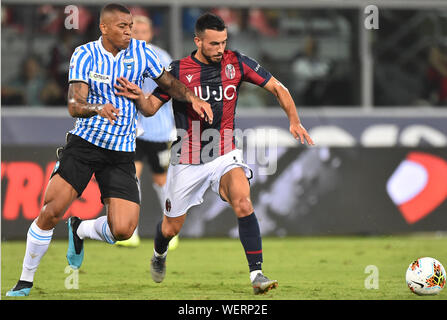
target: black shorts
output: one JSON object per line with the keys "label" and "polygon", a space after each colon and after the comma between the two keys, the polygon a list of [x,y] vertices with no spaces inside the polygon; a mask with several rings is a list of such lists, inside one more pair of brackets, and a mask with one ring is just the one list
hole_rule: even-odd
{"label": "black shorts", "polygon": [[145,158],[151,167],[152,172],[160,174],[166,172],[169,165],[170,148],[171,142],[153,142],[140,139],[136,138],[136,150],[135,161],[140,161],[144,162]]}
{"label": "black shorts", "polygon": [[134,162],[135,152],[123,152],[110,150],[99,147],[73,134],[67,134],[67,144],[58,153],[58,161],[52,174],[52,176],[57,173],[72,186],[78,192],[78,196],[80,196],[88,184],[94,173],[100,189],[102,203],[105,198],[119,198],[131,201],[140,204],[139,182],[136,176],[136,172]]}

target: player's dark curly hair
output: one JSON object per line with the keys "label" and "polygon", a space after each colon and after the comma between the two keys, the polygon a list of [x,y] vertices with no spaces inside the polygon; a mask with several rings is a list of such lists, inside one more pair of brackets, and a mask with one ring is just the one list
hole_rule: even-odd
{"label": "player's dark curly hair", "polygon": [[197,36],[204,32],[206,29],[210,29],[218,31],[222,31],[225,30],[226,26],[223,20],[218,16],[212,13],[208,12],[203,14],[197,19],[195,26],[195,35]]}

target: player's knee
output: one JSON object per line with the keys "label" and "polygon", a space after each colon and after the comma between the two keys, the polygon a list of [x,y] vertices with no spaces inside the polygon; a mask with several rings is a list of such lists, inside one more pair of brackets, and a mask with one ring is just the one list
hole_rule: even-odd
{"label": "player's knee", "polygon": [[238,217],[244,217],[249,215],[254,211],[250,199],[246,197],[241,197],[243,198],[238,198],[237,200],[232,202],[233,208],[235,212]]}
{"label": "player's knee", "polygon": [[181,227],[174,224],[164,224],[162,227],[162,232],[164,237],[169,238],[171,238],[177,235],[180,231]]}
{"label": "player's knee", "polygon": [[111,229],[111,231],[114,237],[117,241],[123,241],[128,239],[133,235],[135,228],[136,227],[128,226],[113,226]]}
{"label": "player's knee", "polygon": [[112,232],[112,233],[116,241],[122,241],[127,240],[131,237],[133,233],[132,232],[120,231],[119,231]]}
{"label": "player's knee", "polygon": [[56,209],[55,206],[50,203],[45,203],[40,212],[39,218],[41,225],[43,225],[47,228],[54,228],[61,219],[62,219],[63,213]]}

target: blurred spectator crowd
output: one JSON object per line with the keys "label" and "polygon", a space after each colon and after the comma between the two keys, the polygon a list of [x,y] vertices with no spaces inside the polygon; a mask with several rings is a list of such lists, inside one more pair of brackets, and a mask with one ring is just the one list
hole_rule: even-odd
{"label": "blurred spectator crowd", "polygon": [[[228,47],[252,57],[282,81],[290,91],[297,105],[314,107],[325,106],[361,106],[361,61],[359,46],[359,28],[362,24],[357,9],[329,8],[325,9],[277,8],[200,8],[182,7],[181,52],[176,54],[185,56],[195,49],[193,39],[195,19],[205,11],[213,11],[222,17],[228,27],[229,40]],[[79,45],[99,38],[98,18],[101,5],[79,6],[79,24],[77,29],[66,29],[64,23],[67,16],[62,6],[48,4],[42,5],[2,4],[2,59],[1,106],[49,106],[62,107],[66,106],[68,65],[73,50]],[[447,40],[443,36],[447,20],[447,10],[381,10],[380,29],[373,31],[371,43],[373,60],[374,105],[379,106],[403,106],[432,105],[441,106],[447,104]],[[171,45],[169,37],[172,26],[169,19],[170,6],[130,6],[131,12],[151,17],[155,33],[154,43],[170,52],[176,58],[181,58],[170,51]],[[241,89],[239,107],[260,107],[279,106],[274,97],[250,84],[244,84]]]}

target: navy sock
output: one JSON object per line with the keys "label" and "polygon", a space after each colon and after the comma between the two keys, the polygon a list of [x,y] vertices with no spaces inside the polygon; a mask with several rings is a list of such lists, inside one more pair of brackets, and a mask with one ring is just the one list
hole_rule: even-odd
{"label": "navy sock", "polygon": [[258,221],[254,212],[247,217],[238,218],[239,236],[245,252],[249,267],[250,272],[257,270],[262,270],[262,264],[263,260],[262,255],[262,241]]}
{"label": "navy sock", "polygon": [[161,226],[162,228],[162,220],[157,224],[156,228],[156,232],[154,240],[154,247],[155,251],[159,254],[162,254],[166,252],[168,248],[169,243],[172,238],[166,238],[163,236]]}

